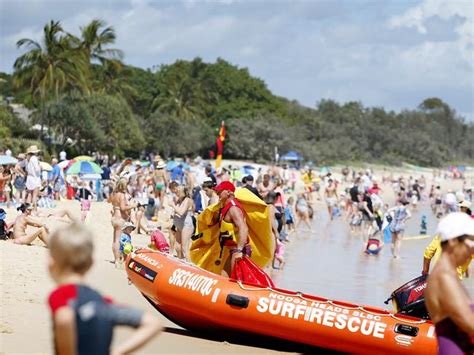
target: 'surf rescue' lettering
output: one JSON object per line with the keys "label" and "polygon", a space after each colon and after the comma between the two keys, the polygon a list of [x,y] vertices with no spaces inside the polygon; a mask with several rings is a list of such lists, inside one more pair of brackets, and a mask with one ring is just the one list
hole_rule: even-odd
{"label": "'surf rescue' lettering", "polygon": [[297,299],[283,296],[284,298],[271,297],[272,293],[269,298],[265,297],[261,297],[256,308],[258,312],[263,313],[267,312],[273,315],[299,320],[302,319],[307,322],[313,322],[328,327],[334,327],[340,330],[346,329],[353,333],[359,332],[364,335],[383,339],[387,324],[377,321],[381,318],[378,316],[367,317],[366,313],[359,312],[349,315],[348,309],[343,309],[339,307],[334,307],[334,311],[328,309],[332,306],[318,308],[311,305],[307,305],[306,301],[290,303]]}

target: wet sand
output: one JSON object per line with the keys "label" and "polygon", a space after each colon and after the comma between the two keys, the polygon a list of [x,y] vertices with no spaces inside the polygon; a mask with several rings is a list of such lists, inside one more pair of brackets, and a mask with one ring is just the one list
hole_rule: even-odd
{"label": "wet sand", "polygon": [[[301,230],[287,246],[287,263],[283,271],[272,271],[272,276],[279,287],[355,303],[390,308],[382,303],[395,288],[419,275],[421,271],[423,250],[431,239],[405,241],[402,245],[400,260],[393,260],[388,244],[377,257],[363,254],[364,244],[361,237],[350,235],[347,223],[340,217],[330,223],[325,205],[321,202],[316,202],[316,216],[313,222],[314,231],[312,235]],[[9,242],[0,242],[0,266],[2,303],[0,317],[0,353],[52,353],[51,324],[46,299],[54,286],[47,273],[47,250],[39,242],[31,246],[19,246]],[[90,218],[87,224],[93,231],[95,240],[95,263],[87,279],[91,285],[120,303],[125,303],[153,312],[163,319],[165,332],[145,347],[140,353],[263,353],[286,352],[313,352],[304,347],[257,336],[238,339],[221,338],[211,339],[186,331],[170,322],[157,313],[128,281],[123,270],[116,270],[110,262],[112,256],[111,247],[112,229],[110,223],[110,206],[105,203],[93,203]],[[421,215],[425,213],[428,217],[428,232],[431,236],[437,226],[428,205],[425,201],[409,222],[406,235],[418,235]],[[73,201],[60,202],[60,208],[66,208],[79,217],[79,202]],[[56,218],[48,218],[47,223],[52,231],[67,223]],[[120,328],[115,334],[115,342],[125,339],[130,330]],[[134,245],[143,246],[148,242],[147,236],[134,237]],[[387,185],[385,200],[391,204],[393,197]],[[473,295],[474,283],[472,278],[467,280],[466,285]],[[11,219],[17,214],[9,208],[7,220]]]}

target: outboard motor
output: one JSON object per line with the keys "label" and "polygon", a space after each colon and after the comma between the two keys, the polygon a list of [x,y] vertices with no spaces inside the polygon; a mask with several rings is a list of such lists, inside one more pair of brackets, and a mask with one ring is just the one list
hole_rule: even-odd
{"label": "outboard motor", "polygon": [[392,292],[391,297],[384,302],[386,305],[391,300],[395,308],[396,312],[402,314],[424,319],[429,319],[429,315],[425,305],[424,296],[424,291],[426,288],[428,275],[422,275],[408,282]]}

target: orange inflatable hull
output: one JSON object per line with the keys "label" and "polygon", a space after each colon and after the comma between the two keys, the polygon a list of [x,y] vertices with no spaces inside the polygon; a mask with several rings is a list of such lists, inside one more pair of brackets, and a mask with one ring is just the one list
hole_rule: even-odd
{"label": "orange inflatable hull", "polygon": [[400,353],[437,354],[437,343],[434,326],[431,322],[416,318],[391,313],[381,309],[342,302],[276,288],[272,289],[242,284],[221,276],[216,275],[162,253],[148,250],[139,250],[129,256],[126,263],[126,269],[129,279],[148,300],[154,304],[155,308],[172,321],[187,329],[205,331],[229,331],[235,334],[242,333],[260,334],[323,348],[352,353]]}

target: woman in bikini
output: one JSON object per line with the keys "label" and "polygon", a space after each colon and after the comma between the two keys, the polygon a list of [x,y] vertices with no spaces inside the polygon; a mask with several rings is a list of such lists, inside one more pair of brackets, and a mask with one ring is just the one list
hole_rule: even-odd
{"label": "woman in bikini", "polygon": [[112,205],[112,217],[111,222],[114,230],[113,233],[113,240],[112,249],[114,257],[114,262],[117,268],[118,267],[121,259],[120,246],[120,236],[122,232],[122,226],[124,222],[130,221],[131,214],[131,210],[137,207],[137,203],[136,202],[129,204],[127,193],[127,179],[121,177],[116,184],[113,192],[111,195],[109,200]]}
{"label": "woman in bikini", "polygon": [[167,184],[168,186],[168,180],[165,168],[167,164],[163,162],[165,161],[159,160],[156,164],[153,176],[153,178],[155,185],[155,198],[159,198],[160,204],[160,208],[164,208],[164,200]]}
{"label": "woman in bikini", "polygon": [[188,260],[189,244],[194,231],[193,215],[194,205],[190,188],[182,186],[179,186],[177,193],[177,201],[175,205],[173,205],[174,215],[173,220],[176,231],[176,241],[178,244],[178,257]]}
{"label": "woman in bikini", "polygon": [[[45,245],[49,245],[47,241],[49,231],[46,225],[38,222],[32,218],[33,206],[28,204],[22,204],[17,210],[21,212],[21,213],[16,219],[13,226],[13,230],[14,244],[29,245],[38,237]],[[28,235],[26,231],[28,226],[40,228],[32,234]]]}

